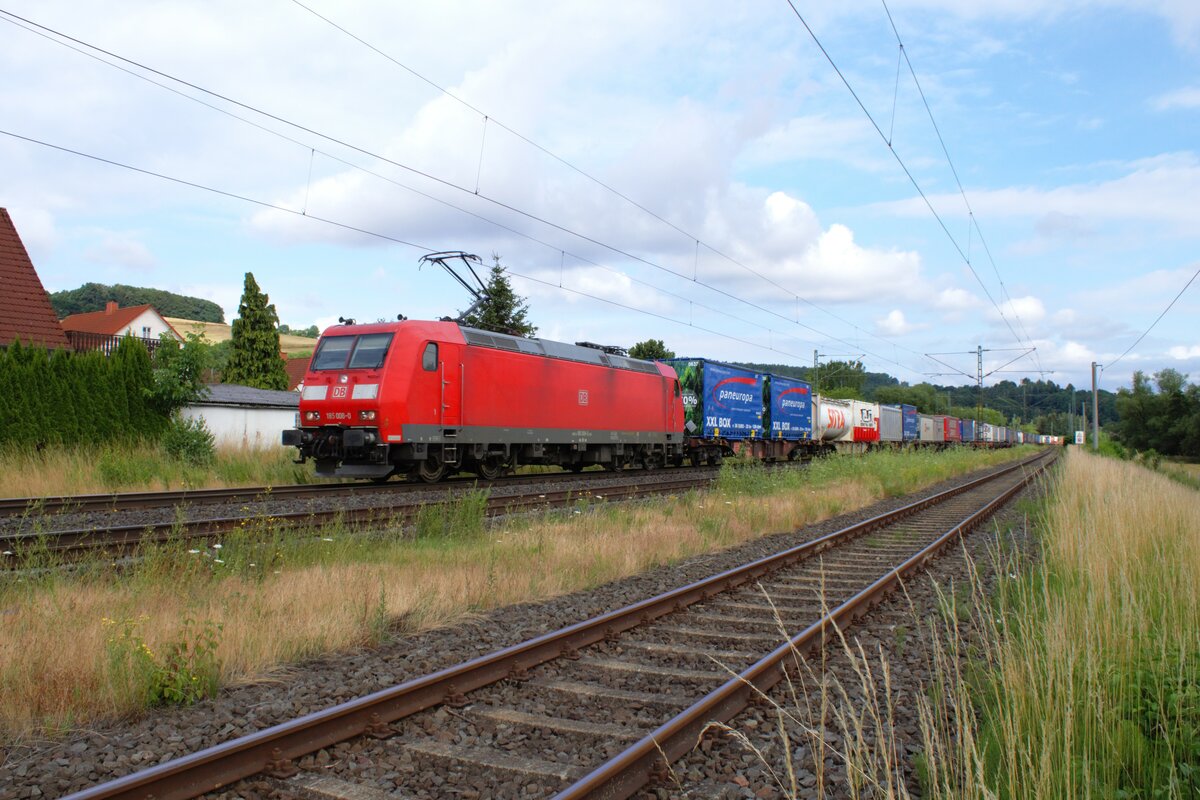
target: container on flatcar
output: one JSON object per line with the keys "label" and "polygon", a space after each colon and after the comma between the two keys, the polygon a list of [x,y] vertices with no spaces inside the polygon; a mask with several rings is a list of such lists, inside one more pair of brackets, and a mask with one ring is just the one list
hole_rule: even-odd
{"label": "container on flatcar", "polygon": [[694,438],[738,440],[763,437],[763,414],[764,376],[760,373],[706,359],[669,359],[662,362],[675,368],[679,376],[685,412],[684,428],[687,435]]}
{"label": "container on flatcar", "polygon": [[939,443],[945,441],[943,419],[935,415],[918,414],[919,426],[919,441],[923,443]]}
{"label": "container on flatcar", "polygon": [[846,441],[853,441],[853,410],[850,401],[833,399],[817,396],[817,410],[814,414],[815,431],[814,438],[823,442]]}
{"label": "container on flatcar", "polygon": [[959,426],[959,421],[956,417],[947,416],[942,417],[944,429],[944,440],[947,442],[956,442],[961,441],[961,432]]}
{"label": "container on flatcar", "polygon": [[899,443],[904,441],[903,434],[903,414],[900,406],[881,404],[880,408],[879,423],[879,441],[884,442]]}
{"label": "container on flatcar", "polygon": [[813,398],[810,384],[801,380],[770,374],[765,376],[767,404],[763,425],[770,438],[788,440],[807,440],[813,438]]}
{"label": "container on flatcar", "polygon": [[977,424],[975,420],[971,419],[961,419],[962,437],[962,441],[967,442],[973,442],[977,440]]}
{"label": "container on flatcar", "polygon": [[914,442],[919,440],[919,423],[917,409],[915,405],[905,404],[900,404],[900,408],[902,413],[902,437],[905,442]]}
{"label": "container on flatcar", "polygon": [[877,419],[879,412],[879,405],[858,400],[851,400],[853,427],[852,437],[854,442],[874,442],[879,440],[879,431]]}
{"label": "container on flatcar", "polygon": [[919,419],[916,406],[908,404],[880,405],[879,425],[880,441],[895,442],[913,442],[918,440],[920,435],[919,426]]}

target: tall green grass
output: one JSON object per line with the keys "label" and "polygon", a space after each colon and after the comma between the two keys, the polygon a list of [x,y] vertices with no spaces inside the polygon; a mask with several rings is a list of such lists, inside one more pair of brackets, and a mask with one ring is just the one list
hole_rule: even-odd
{"label": "tall green grass", "polygon": [[213,487],[310,483],[316,480],[311,464],[295,465],[293,451],[284,448],[258,449],[221,447],[210,465],[197,466],[171,456],[155,443],[123,442],[76,448],[48,448],[43,451],[8,448],[0,451],[0,497],[37,497],[123,491],[146,491]]}
{"label": "tall green grass", "polygon": [[914,450],[873,450],[863,455],[851,456],[836,455],[815,459],[803,468],[774,468],[758,463],[728,463],[718,476],[718,488],[723,491],[754,496],[760,496],[780,491],[801,490],[814,486],[828,486],[842,480],[864,481],[875,487],[886,497],[902,496],[933,481],[944,480],[968,471],[1006,462],[1032,455],[1037,450],[1032,445],[999,450],[979,450],[963,447],[956,447],[938,451],[926,449]]}
{"label": "tall green grass", "polygon": [[991,601],[976,593],[972,617],[976,637],[967,636],[957,626],[931,631],[943,644],[937,675],[944,688],[926,707],[927,796],[935,798],[1122,798],[1126,800],[1192,800],[1200,796],[1200,496],[1132,463],[1105,459],[1077,450],[1072,453],[1042,518],[1044,562],[1038,571],[1021,575],[1001,563],[1001,589]]}

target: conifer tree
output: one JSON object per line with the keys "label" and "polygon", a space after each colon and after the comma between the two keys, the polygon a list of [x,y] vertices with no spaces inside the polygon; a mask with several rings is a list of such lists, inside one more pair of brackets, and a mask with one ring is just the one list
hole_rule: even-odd
{"label": "conifer tree", "polygon": [[127,398],[131,431],[138,436],[153,436],[161,431],[165,418],[155,412],[151,405],[151,394],[153,383],[153,372],[150,356],[144,344],[138,339],[127,335],[122,340],[117,349],[113,359],[120,377],[120,382]]}
{"label": "conifer tree", "polygon": [[60,441],[67,443],[80,442],[80,428],[79,423],[81,407],[86,407],[87,399],[76,392],[72,380],[73,365],[71,355],[66,350],[60,349],[51,354],[49,375],[55,396],[57,409],[56,430]]}
{"label": "conifer tree", "polygon": [[515,293],[501,263],[498,255],[493,254],[494,262],[485,291],[487,299],[477,311],[463,317],[462,322],[467,326],[519,336],[532,336],[538,329],[528,321],[528,301]]}
{"label": "conifer tree", "polygon": [[239,314],[232,324],[232,340],[230,357],[221,377],[224,382],[264,389],[285,390],[289,387],[285,365],[280,355],[279,320],[274,305],[268,303],[268,296],[261,291],[252,274],[248,272],[245,276],[244,290],[239,307]]}

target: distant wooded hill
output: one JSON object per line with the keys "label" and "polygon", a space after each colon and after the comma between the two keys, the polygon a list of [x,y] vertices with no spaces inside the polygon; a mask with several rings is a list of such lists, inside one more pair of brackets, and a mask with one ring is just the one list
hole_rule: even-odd
{"label": "distant wooded hill", "polygon": [[55,312],[60,319],[70,315],[104,310],[109,301],[115,301],[122,307],[150,304],[164,317],[176,317],[212,323],[224,323],[223,309],[217,303],[199,298],[181,295],[163,290],[117,284],[112,286],[95,283],[88,283],[77,289],[50,293],[50,299]]}

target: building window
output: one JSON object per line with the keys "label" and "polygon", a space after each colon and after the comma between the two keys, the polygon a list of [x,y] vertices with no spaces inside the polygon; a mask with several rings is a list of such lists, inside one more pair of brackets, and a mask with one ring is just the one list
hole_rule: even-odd
{"label": "building window", "polygon": [[148,326],[142,326],[142,338],[147,338],[147,339],[151,337],[151,328]]}

